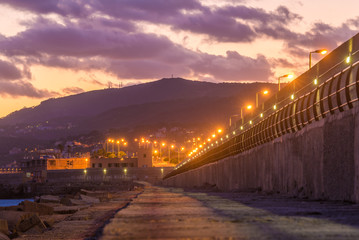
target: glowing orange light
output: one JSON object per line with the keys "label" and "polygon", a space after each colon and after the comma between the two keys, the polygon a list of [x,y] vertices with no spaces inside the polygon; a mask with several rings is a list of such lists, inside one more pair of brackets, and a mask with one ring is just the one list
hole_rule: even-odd
{"label": "glowing orange light", "polygon": [[252,109],[252,105],[248,105],[246,108],[249,110]]}

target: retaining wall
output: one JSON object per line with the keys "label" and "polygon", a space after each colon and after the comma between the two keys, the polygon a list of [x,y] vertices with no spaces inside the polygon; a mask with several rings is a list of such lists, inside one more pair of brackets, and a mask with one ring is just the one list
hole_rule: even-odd
{"label": "retaining wall", "polygon": [[274,140],[234,156],[228,157],[219,161],[176,175],[164,180],[164,185],[189,188],[206,184],[216,185],[219,189],[224,191],[258,189],[268,192],[288,193],[298,197],[307,197],[313,199],[343,200],[359,202],[359,105],[354,108],[332,115],[313,123],[294,133],[286,134]]}

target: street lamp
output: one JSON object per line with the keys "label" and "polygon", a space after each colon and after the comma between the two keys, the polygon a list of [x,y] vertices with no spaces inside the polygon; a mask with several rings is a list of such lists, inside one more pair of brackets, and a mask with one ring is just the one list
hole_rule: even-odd
{"label": "street lamp", "polygon": [[282,78],[286,78],[290,79],[293,78],[293,74],[287,74],[283,75],[279,77],[278,78],[278,89],[280,92],[280,79]]}
{"label": "street lamp", "polygon": [[243,114],[243,108],[246,108],[248,110],[252,109],[252,105],[248,105],[244,107],[241,107],[240,112],[241,119],[242,121],[242,125],[244,123]]}
{"label": "street lamp", "polygon": [[266,95],[270,92],[267,90],[263,90],[265,91],[260,91],[256,93],[256,108],[258,108],[259,104],[259,100],[258,102],[259,98],[259,93],[263,93],[261,94]]}
{"label": "street lamp", "polygon": [[309,69],[311,68],[311,64],[312,60],[311,61],[312,55],[312,53],[319,53],[323,55],[327,53],[327,50],[325,49],[318,49],[320,50],[311,51],[309,54]]}

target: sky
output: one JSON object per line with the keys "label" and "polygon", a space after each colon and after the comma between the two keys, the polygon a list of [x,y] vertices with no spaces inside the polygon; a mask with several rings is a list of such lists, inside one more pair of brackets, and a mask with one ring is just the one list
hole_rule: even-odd
{"label": "sky", "polygon": [[[357,0],[230,0],[45,0],[0,0],[0,118],[25,107],[32,107],[49,98],[56,98],[88,91],[111,87],[127,86],[170,77],[180,77],[192,80],[216,82],[275,82],[278,76],[289,73],[298,76],[307,69],[309,51],[325,48],[330,51],[357,33],[359,28],[359,15],[357,9]],[[313,55],[313,63],[320,60],[321,56]]]}

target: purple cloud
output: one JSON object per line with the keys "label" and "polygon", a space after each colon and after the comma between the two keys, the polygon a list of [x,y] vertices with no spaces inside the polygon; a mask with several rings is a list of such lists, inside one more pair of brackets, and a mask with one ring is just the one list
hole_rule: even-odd
{"label": "purple cloud", "polygon": [[85,91],[81,88],[77,87],[70,87],[62,89],[62,92],[67,95],[78,94],[83,92]]}
{"label": "purple cloud", "polygon": [[40,56],[44,54],[48,54],[58,56],[70,56],[83,57],[98,56],[123,59],[134,58],[144,58],[153,57],[169,49],[173,44],[168,38],[150,34],[139,33],[127,34],[121,31],[103,31],[99,29],[82,29],[74,27],[65,27],[53,24],[46,27],[36,28],[29,29],[13,37],[4,39],[0,39],[0,50],[8,56]]}
{"label": "purple cloud", "polygon": [[24,96],[32,98],[45,98],[58,96],[59,94],[55,92],[51,92],[47,90],[40,90],[35,88],[31,83],[22,81],[14,81],[10,82],[4,81],[0,81],[0,96],[8,96],[17,97]]}
{"label": "purple cloud", "polygon": [[11,63],[6,61],[0,60],[0,81],[3,80],[13,80],[20,79],[22,76],[21,71],[15,66]]}
{"label": "purple cloud", "polygon": [[272,74],[270,64],[264,56],[260,55],[255,59],[243,56],[234,51],[227,51],[227,57],[220,56],[216,56],[207,54],[203,54],[201,60],[193,64],[192,68],[196,73],[203,74],[209,74],[215,77],[215,79],[220,79],[226,81],[267,81]]}
{"label": "purple cloud", "polygon": [[29,1],[25,0],[0,0],[0,4],[8,5],[14,8],[32,12],[39,14],[47,14],[54,13],[65,16],[80,16],[84,17],[89,14],[88,9],[84,7],[87,5],[86,1],[82,0],[45,0],[47,1],[39,0],[33,0]]}

